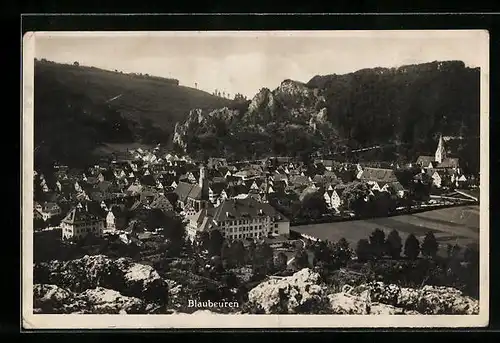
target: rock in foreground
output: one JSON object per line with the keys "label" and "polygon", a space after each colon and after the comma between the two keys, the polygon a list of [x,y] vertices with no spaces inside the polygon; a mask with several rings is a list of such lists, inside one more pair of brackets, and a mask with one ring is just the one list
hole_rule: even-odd
{"label": "rock in foreground", "polygon": [[99,287],[115,290],[121,294],[131,297],[142,299],[148,302],[156,302],[164,305],[168,299],[168,284],[152,267],[132,262],[130,258],[120,258],[115,260],[102,255],[95,255],[93,256],[85,256],[79,259],[68,261],[53,261],[36,265],[34,271],[34,277],[35,283],[56,285],[64,289],[79,293],[89,289],[95,289]]}
{"label": "rock in foreground", "polygon": [[319,274],[306,268],[289,277],[268,280],[258,285],[249,292],[249,308],[259,312],[270,314],[301,313],[329,314],[380,315],[441,314],[470,315],[479,313],[479,301],[463,295],[459,290],[448,287],[425,286],[420,289],[402,288],[395,285],[386,285],[379,282],[362,285],[356,288],[346,287],[339,293],[329,293],[326,286],[321,284]]}
{"label": "rock in foreground", "polygon": [[93,289],[88,289],[81,293],[75,293],[57,286],[48,284],[34,284],[34,312],[39,313],[50,313],[67,314],[71,313],[84,314],[139,314],[150,313],[155,310],[155,306],[148,305],[143,301],[137,298],[125,296],[114,290],[107,289],[100,287]]}

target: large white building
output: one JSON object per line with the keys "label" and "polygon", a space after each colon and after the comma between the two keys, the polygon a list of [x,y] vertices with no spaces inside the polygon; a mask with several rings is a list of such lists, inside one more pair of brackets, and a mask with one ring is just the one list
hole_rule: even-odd
{"label": "large white building", "polygon": [[220,205],[214,208],[204,209],[192,215],[188,216],[187,235],[192,241],[196,236],[197,232],[210,231],[218,229],[226,239],[231,240],[248,239],[257,239],[266,237],[269,235],[288,235],[290,231],[290,220],[284,216],[267,203],[262,203],[250,197],[243,199],[226,199],[222,201]]}
{"label": "large white building", "polygon": [[104,228],[104,219],[97,216],[91,213],[85,208],[81,206],[77,206],[71,210],[61,222],[62,236],[63,239],[82,238],[86,236],[87,234],[92,233],[97,236],[101,236]]}

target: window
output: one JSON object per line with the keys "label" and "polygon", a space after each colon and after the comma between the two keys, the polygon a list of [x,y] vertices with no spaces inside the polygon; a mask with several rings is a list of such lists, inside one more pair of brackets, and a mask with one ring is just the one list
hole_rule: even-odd
{"label": "window", "polygon": [[275,223],[274,227],[277,228],[278,228],[278,223]]}

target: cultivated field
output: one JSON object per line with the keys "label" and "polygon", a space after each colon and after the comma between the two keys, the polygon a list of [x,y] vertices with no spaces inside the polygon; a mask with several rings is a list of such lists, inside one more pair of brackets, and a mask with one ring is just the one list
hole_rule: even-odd
{"label": "cultivated field", "polygon": [[378,218],[366,220],[360,220],[332,223],[318,224],[298,226],[292,227],[291,230],[324,240],[337,241],[342,237],[348,240],[353,248],[359,239],[368,238],[372,231],[377,228],[381,229],[387,234],[394,229],[398,231],[404,241],[411,232],[421,241],[428,231],[432,231],[440,244],[440,248],[445,250],[448,243],[453,244],[458,244],[462,246],[479,244],[479,206],[475,205],[473,206],[463,206],[436,210],[408,215],[404,215],[385,218]]}

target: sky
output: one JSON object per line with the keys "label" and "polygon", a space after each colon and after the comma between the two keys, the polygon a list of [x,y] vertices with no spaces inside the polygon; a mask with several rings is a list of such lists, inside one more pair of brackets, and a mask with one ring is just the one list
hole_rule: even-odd
{"label": "sky", "polygon": [[35,57],[62,63],[72,63],[76,61],[83,65],[126,72],[134,72],[179,79],[181,85],[198,88],[211,93],[216,89],[230,94],[241,93],[251,99],[262,87],[274,89],[285,79],[289,79],[306,82],[316,75],[343,74],[365,68],[380,67],[397,67],[402,65],[435,61],[462,60],[467,66],[476,67],[484,66],[488,40],[484,40],[484,31],[341,31],[247,32],[209,32],[99,33],[51,32],[35,34]]}

